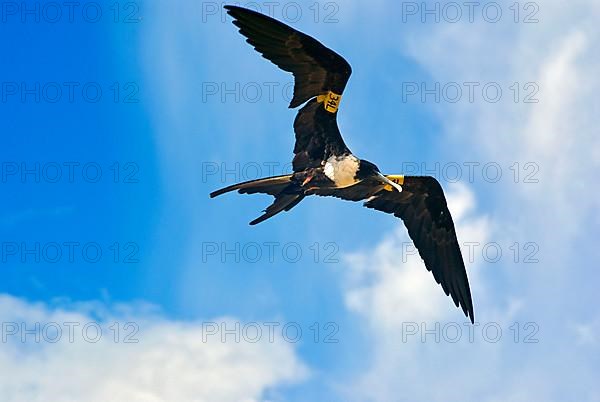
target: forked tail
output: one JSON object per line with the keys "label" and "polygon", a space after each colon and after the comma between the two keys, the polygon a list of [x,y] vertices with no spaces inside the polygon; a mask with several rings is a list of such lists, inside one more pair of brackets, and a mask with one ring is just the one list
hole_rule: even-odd
{"label": "forked tail", "polygon": [[288,211],[298,204],[305,196],[302,190],[296,183],[292,181],[292,174],[258,179],[232,185],[211,193],[209,197],[213,198],[222,194],[236,190],[242,194],[249,194],[262,193],[271,195],[275,197],[273,204],[266,208],[263,215],[252,221],[249,225],[255,225],[277,214],[282,211]]}

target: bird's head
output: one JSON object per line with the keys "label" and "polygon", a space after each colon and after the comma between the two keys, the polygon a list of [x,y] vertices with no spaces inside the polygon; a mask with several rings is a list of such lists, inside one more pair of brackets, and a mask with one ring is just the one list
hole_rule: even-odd
{"label": "bird's head", "polygon": [[361,159],[359,162],[359,167],[356,176],[357,179],[362,180],[369,178],[372,178],[382,183],[382,184],[390,186],[400,192],[402,191],[402,187],[398,184],[392,181],[380,172],[379,168],[374,164],[368,161]]}
{"label": "bird's head", "polygon": [[378,175],[380,172],[376,165],[366,160],[360,159],[358,169],[356,174],[356,178],[361,180]]}

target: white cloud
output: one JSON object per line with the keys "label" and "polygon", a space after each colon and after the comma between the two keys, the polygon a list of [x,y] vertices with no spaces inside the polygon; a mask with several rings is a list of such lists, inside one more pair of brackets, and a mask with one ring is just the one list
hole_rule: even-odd
{"label": "white cloud", "polygon": [[[0,295],[0,314],[3,318],[2,334],[3,340],[0,350],[0,392],[3,401],[14,402],[56,401],[60,402],[129,401],[152,402],[165,401],[198,402],[211,401],[249,402],[262,400],[267,392],[278,386],[303,380],[309,372],[299,360],[292,344],[281,339],[275,330],[272,342],[266,335],[254,344],[242,336],[239,344],[230,337],[224,343],[219,336],[208,336],[201,323],[187,323],[167,320],[145,308],[127,306],[110,311],[95,304],[60,307],[32,303],[7,295]],[[36,323],[40,323],[41,333],[38,344],[33,333],[25,334],[20,327],[22,322],[28,330],[35,329]],[[87,323],[100,323],[102,330],[100,339],[96,343],[97,333],[92,324],[84,334],[83,328]],[[234,328],[235,318],[219,318],[211,321],[218,323],[226,322],[229,329]],[[140,331],[133,333],[134,327],[125,327],[126,322],[133,322]],[[68,322],[80,324],[73,327],[71,343]],[[137,343],[125,343],[127,334],[131,335],[130,341],[137,339]],[[62,336],[57,338],[56,325],[62,330]],[[115,341],[116,327],[120,331]]]}

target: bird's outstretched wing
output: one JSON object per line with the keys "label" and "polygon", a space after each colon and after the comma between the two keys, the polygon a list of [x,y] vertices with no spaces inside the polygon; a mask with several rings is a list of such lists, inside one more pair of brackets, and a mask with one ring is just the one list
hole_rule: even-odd
{"label": "bird's outstretched wing", "polygon": [[471,294],[464,263],[457,238],[453,221],[445,199],[442,187],[435,178],[427,176],[405,176],[402,185],[403,192],[381,190],[365,203],[366,207],[392,214],[402,219],[427,269],[432,272],[437,283],[441,285],[446,294],[451,296],[456,306],[460,306],[467,317],[474,323],[474,314]]}
{"label": "bird's outstretched wing", "polygon": [[247,42],[266,58],[283,70],[290,72],[294,75],[294,94],[289,107],[295,108],[309,101],[304,107],[300,109],[294,123],[296,142],[294,149],[295,156],[293,162],[294,171],[300,171],[310,167],[319,167],[322,161],[333,155],[341,155],[349,151],[342,138],[337,125],[336,117],[340,100],[351,73],[351,68],[346,60],[311,37],[298,31],[283,23],[255,11],[235,6],[228,5],[224,7],[234,19],[233,23],[239,28],[239,32],[247,38]]}
{"label": "bird's outstretched wing", "polygon": [[451,296],[456,306],[460,306],[467,317],[474,321],[473,305],[468,280],[453,221],[441,186],[435,178],[427,176],[386,176],[402,186],[402,192],[396,191],[376,181],[368,179],[353,186],[342,188],[325,188],[315,189],[313,193],[322,196],[331,196],[352,201],[366,200],[366,207],[392,214],[402,219],[427,269],[432,272],[435,279],[442,287],[446,294]]}

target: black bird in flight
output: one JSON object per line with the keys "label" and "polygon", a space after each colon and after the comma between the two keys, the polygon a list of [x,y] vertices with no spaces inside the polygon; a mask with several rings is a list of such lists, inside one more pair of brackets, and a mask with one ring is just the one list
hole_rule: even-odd
{"label": "black bird in flight", "polygon": [[344,89],[351,74],[351,67],[345,59],[316,40],[272,18],[248,9],[227,5],[225,8],[240,32],[257,51],[280,68],[295,75],[294,94],[289,107],[294,108],[304,104],[294,120],[295,142],[292,174],[271,177],[235,184],[211,193],[211,198],[234,190],[244,194],[262,193],[272,195],[275,199],[262,216],[249,223],[255,225],[283,211],[289,211],[308,195],[332,196],[351,201],[365,201],[364,206],[391,214],[402,219],[426,267],[458,307],[474,322],[473,305],[468,281],[452,218],[441,186],[433,176],[383,175],[376,165],[353,155],[344,142],[337,125],[337,112]]}

